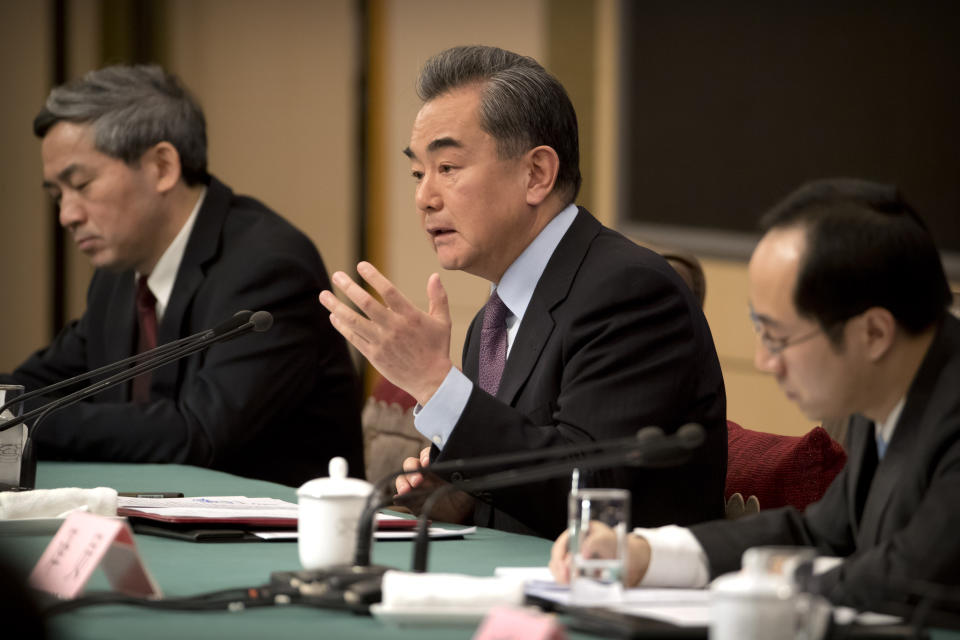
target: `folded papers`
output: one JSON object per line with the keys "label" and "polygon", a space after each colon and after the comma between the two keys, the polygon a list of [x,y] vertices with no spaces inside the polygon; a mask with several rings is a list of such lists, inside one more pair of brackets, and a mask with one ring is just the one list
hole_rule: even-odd
{"label": "folded papers", "polygon": [[7,520],[31,518],[52,518],[63,517],[74,511],[85,511],[100,515],[113,516],[117,515],[117,491],[111,488],[99,487],[92,489],[70,488],[44,489],[13,492],[0,492],[0,520]]}
{"label": "folded papers", "polygon": [[456,574],[428,573],[412,573],[391,570],[384,573],[382,585],[382,607],[392,610],[438,608],[454,608],[487,609],[494,606],[509,605],[520,606],[524,601],[524,586],[522,581],[506,578],[478,577]]}

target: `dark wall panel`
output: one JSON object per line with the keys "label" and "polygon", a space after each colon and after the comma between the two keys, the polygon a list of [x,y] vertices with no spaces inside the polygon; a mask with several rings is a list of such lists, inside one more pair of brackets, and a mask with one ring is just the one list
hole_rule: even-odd
{"label": "dark wall panel", "polygon": [[943,250],[960,251],[960,4],[951,2],[863,2],[811,0],[803,2],[644,2],[624,2],[625,18],[623,212],[626,223],[656,223],[694,229],[753,231],[758,214],[801,182],[818,177],[855,176],[899,184],[932,227]]}

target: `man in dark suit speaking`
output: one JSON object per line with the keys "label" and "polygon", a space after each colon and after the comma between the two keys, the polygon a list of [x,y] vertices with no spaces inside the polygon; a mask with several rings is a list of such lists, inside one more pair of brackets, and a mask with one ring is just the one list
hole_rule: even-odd
{"label": "man in dark suit speaking", "polygon": [[[766,230],[749,263],[751,315],[759,337],[755,359],[758,368],[774,375],[784,392],[812,419],[849,417],[848,462],[821,499],[801,514],[791,507],[765,511],[744,519],[640,531],[630,538],[630,582],[648,585],[704,586],[710,578],[739,568],[742,551],[757,545],[805,545],[843,561],[819,578],[819,589],[836,602],[862,607],[878,607],[884,601],[931,590],[923,582],[959,585],[960,474],[960,321],[946,312],[952,296],[935,245],[924,224],[893,187],[854,180],[834,180],[807,184],[769,212],[762,223]],[[551,567],[559,578],[566,578],[565,535],[555,544]],[[597,552],[608,538],[598,531],[593,543]]]}
{"label": "man in dark suit speaking", "polygon": [[4,379],[34,389],[218,325],[240,310],[267,310],[275,321],[268,333],[240,337],[164,367],[46,419],[34,435],[40,458],[193,464],[294,485],[324,474],[329,457],[345,455],[355,475],[363,473],[358,387],[346,346],[317,308],[315,295],[329,284],[320,256],[308,238],[255,199],[237,195],[207,172],[206,132],[203,112],[177,79],[156,66],[114,66],[91,72],[78,81],[54,89],[33,124],[36,135],[42,139],[43,186],[58,205],[60,222],[97,269],[89,287],[86,313]]}
{"label": "man in dark suit speaking", "polygon": [[[382,295],[382,305],[343,273],[332,278],[364,314],[357,314],[326,291],[321,296],[334,324],[385,377],[418,400],[417,429],[435,444],[403,465],[412,471],[433,461],[539,449],[557,445],[627,436],[650,424],[671,432],[692,420],[705,426],[708,441],[692,462],[676,469],[599,472],[585,479],[589,485],[633,488],[632,516],[635,523],[696,522],[722,514],[726,458],[725,395],[712,337],[697,300],[667,261],[601,225],[588,211],[573,204],[581,182],[576,115],[564,88],[533,59],[492,47],[452,48],[429,59],[420,74],[418,92],[424,103],[414,123],[408,148],[421,223],[443,268],[463,270],[492,282],[492,296],[471,325],[464,348],[463,373],[453,366],[449,357],[450,321],[445,292],[436,273],[428,281],[429,312],[418,310],[369,263],[358,264],[358,273]],[[473,496],[459,494],[432,517],[553,537],[563,529],[570,481],[561,479]],[[400,494],[438,481],[431,474],[418,474],[397,481]]]}

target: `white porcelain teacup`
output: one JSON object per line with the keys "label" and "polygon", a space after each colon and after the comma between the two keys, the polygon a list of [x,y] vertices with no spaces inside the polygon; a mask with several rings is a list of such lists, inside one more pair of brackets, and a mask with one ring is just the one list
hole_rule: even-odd
{"label": "white porcelain teacup", "polygon": [[363,480],[347,477],[347,461],[341,457],[334,457],[329,464],[329,477],[315,479],[307,482],[298,489],[298,546],[300,561],[304,569],[311,570],[352,563],[356,546],[357,526],[372,488],[371,484]]}
{"label": "white porcelain teacup", "polygon": [[815,557],[815,549],[801,547],[756,547],[747,550],[743,555],[741,571],[720,576],[711,585],[711,620],[709,637],[714,640],[818,640],[823,637],[830,612],[829,606],[820,598],[801,591],[795,577],[802,567],[809,568]]}

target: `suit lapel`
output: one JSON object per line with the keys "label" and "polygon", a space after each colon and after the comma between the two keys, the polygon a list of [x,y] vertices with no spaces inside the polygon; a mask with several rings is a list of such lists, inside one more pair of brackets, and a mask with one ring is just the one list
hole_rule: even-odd
{"label": "suit lapel", "polygon": [[[881,539],[883,516],[895,490],[900,484],[900,479],[903,471],[909,463],[910,456],[917,438],[917,429],[910,428],[903,419],[907,413],[903,413],[900,422],[905,428],[897,428],[883,458],[879,463],[864,508],[858,539],[858,548],[868,548],[877,544]],[[866,444],[875,446],[875,433],[870,433],[873,441]]]}
{"label": "suit lapel", "polygon": [[[110,308],[128,311],[124,312],[104,314],[103,321],[109,324],[109,331],[104,332],[105,340],[103,344],[103,362],[90,362],[91,369],[124,359],[136,353],[136,329],[135,280],[132,272],[123,272],[115,276],[116,280],[113,287],[113,292],[108,301],[99,299],[95,304],[104,304]],[[130,383],[128,383],[103,392],[100,398],[105,401],[124,402],[129,400]]]}
{"label": "suit lapel", "polygon": [[[177,273],[173,289],[161,323],[158,329],[158,344],[164,344],[185,336],[193,329],[186,320],[186,315],[196,293],[205,278],[204,266],[218,252],[221,232],[227,213],[232,191],[215,178],[211,178],[204,201],[198,214]],[[178,368],[174,366],[165,366],[154,372],[152,386],[174,389],[176,381]]]}
{"label": "suit lapel", "polygon": [[905,405],[883,459],[879,465],[865,506],[858,539],[858,548],[862,539],[869,547],[877,544],[882,537],[882,519],[896,489],[901,485],[900,478],[912,462],[913,453],[925,429],[925,417],[931,406],[930,397],[947,357],[953,350],[944,346],[945,332],[942,326],[930,347],[908,391]]}
{"label": "suit lapel", "polygon": [[592,241],[602,228],[598,221],[587,211],[581,207],[576,217],[552,255],[534,291],[506,363],[497,398],[509,404],[514,404],[521,389],[531,374],[555,326],[555,322],[552,313],[555,307],[565,299]]}

